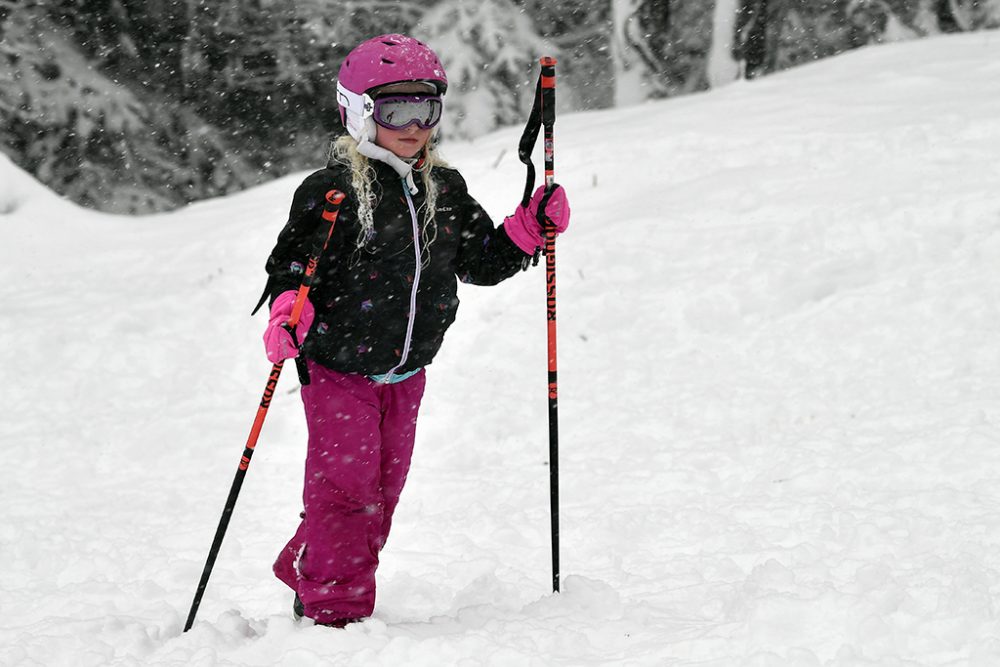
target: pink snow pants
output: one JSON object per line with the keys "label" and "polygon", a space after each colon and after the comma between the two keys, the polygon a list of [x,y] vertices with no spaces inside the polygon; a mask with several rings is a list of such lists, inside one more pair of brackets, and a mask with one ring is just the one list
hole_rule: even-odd
{"label": "pink snow pants", "polygon": [[372,614],[375,601],[375,575],[380,551],[388,537],[392,516],[408,473],[415,436],[415,424],[425,385],[424,371],[396,384],[379,384],[362,375],[339,373],[308,361],[311,383],[301,388],[309,434],[303,495],[304,515],[296,533],[281,552],[273,567],[276,576],[296,592],[304,605],[305,615],[321,623],[366,617]]}

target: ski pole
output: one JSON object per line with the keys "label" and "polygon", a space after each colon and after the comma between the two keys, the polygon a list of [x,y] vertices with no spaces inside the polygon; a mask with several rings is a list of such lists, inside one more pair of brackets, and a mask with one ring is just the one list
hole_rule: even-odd
{"label": "ski pole", "polygon": [[[267,381],[258,410],[218,525],[184,628],[185,633],[193,624],[232,514],[255,448],[284,364],[283,360],[274,364]],[[311,250],[304,276],[295,299],[290,317],[284,326],[292,336],[294,342],[296,338],[295,330],[311,287],[319,260],[326,248],[333,231],[339,212],[339,207],[346,195],[337,190],[329,190],[321,217],[330,224],[324,236],[318,235]]]}
{"label": "ski pole", "polygon": [[[548,363],[548,402],[552,557],[552,580],[553,592],[560,592],[559,531],[559,479],[558,456],[558,400],[556,302],[556,232],[554,224],[544,216],[544,207],[539,207],[539,219],[545,232],[546,284]],[[544,133],[544,161],[546,189],[551,192],[554,182],[554,147],[553,128],[555,120],[555,71],[556,59],[552,57],[541,57],[541,86],[540,109]]]}

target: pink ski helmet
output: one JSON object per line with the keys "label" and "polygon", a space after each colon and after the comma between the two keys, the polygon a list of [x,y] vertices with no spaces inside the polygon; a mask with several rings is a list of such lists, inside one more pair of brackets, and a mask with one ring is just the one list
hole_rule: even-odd
{"label": "pink ski helmet", "polygon": [[419,40],[400,34],[386,34],[366,40],[353,49],[344,60],[340,67],[337,88],[341,119],[352,135],[365,129],[363,120],[372,109],[366,108],[370,101],[364,99],[371,90],[387,84],[412,81],[430,83],[441,96],[447,91],[448,81],[441,61],[431,48]]}

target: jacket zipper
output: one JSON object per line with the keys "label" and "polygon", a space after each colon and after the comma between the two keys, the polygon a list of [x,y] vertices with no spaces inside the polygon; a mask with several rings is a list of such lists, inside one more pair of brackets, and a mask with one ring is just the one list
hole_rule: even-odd
{"label": "jacket zipper", "polygon": [[416,313],[417,297],[421,273],[421,256],[419,223],[413,201],[405,180],[402,180],[403,188],[411,218],[415,256],[415,268],[413,285],[411,290],[409,316],[402,354],[399,363],[385,374],[383,382],[387,384],[391,383],[393,376],[398,369],[404,366],[408,358],[411,346]]}

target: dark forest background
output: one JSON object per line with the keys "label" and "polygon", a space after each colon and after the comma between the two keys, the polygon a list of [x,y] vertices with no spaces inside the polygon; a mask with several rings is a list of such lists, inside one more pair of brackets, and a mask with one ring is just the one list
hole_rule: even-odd
{"label": "dark forest background", "polygon": [[537,58],[544,53],[559,57],[560,105],[567,110],[606,108],[708,89],[724,78],[756,77],[870,44],[1000,26],[1000,0],[653,0],[162,0],[0,0],[0,145],[11,160],[56,191],[77,202],[100,210],[127,213],[170,209],[198,199],[230,193],[284,174],[321,165],[328,139],[340,131],[334,91],[340,60],[359,41],[386,32],[404,32],[426,40],[443,56],[451,82],[445,134],[469,139],[504,125],[521,123],[533,89]]}

